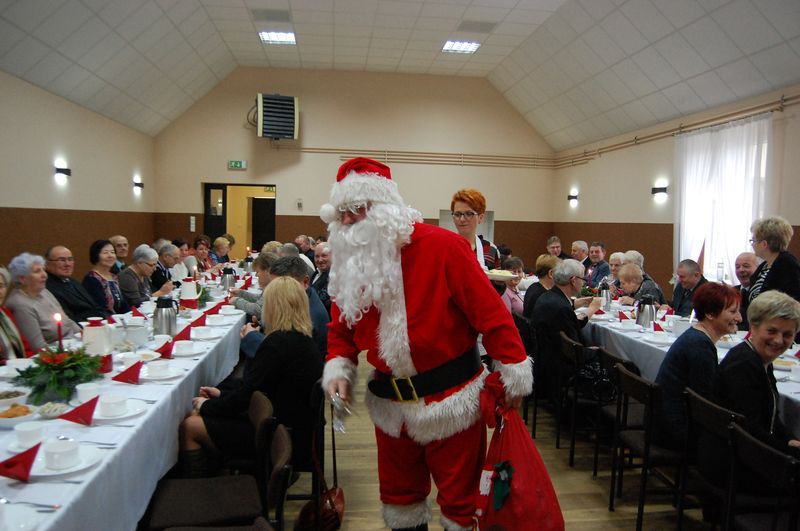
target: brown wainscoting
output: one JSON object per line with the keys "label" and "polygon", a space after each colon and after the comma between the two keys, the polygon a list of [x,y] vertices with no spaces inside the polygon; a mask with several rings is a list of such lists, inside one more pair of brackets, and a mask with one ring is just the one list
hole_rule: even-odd
{"label": "brown wainscoting", "polygon": [[[199,213],[154,213],[154,234],[153,239],[162,237],[172,240],[180,238],[186,240],[191,248],[195,238],[199,235],[204,233],[203,214]],[[190,231],[190,216],[195,216],[195,231]]]}
{"label": "brown wainscoting", "polygon": [[276,240],[286,243],[293,242],[297,235],[304,234],[316,239],[318,236],[327,234],[327,225],[320,219],[319,215],[307,216],[298,216],[276,215]]}
{"label": "brown wainscoting", "polygon": [[91,267],[89,260],[89,247],[93,241],[121,233],[129,239],[131,251],[141,243],[152,243],[154,238],[154,214],[147,212],[128,212],[50,209],[11,208],[1,207],[0,212],[0,224],[3,228],[6,239],[5,243],[0,249],[0,263],[7,264],[15,255],[26,251],[35,254],[43,254],[52,245],[65,245],[71,250],[76,260],[74,277],[80,280]]}

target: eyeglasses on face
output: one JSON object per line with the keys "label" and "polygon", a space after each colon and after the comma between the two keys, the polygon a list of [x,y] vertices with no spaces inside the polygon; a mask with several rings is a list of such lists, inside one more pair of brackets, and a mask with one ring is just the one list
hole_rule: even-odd
{"label": "eyeglasses on face", "polygon": [[465,211],[463,212],[451,212],[452,217],[455,219],[465,219],[470,220],[479,215],[477,212],[471,211]]}
{"label": "eyeglasses on face", "polygon": [[59,257],[61,258],[53,259],[48,259],[49,262],[59,262],[63,264],[68,263],[72,263],[75,261],[74,257]]}
{"label": "eyeglasses on face", "polygon": [[348,212],[353,215],[359,215],[364,213],[367,209],[369,205],[367,201],[357,201],[343,204],[338,206],[337,209],[341,217]]}
{"label": "eyeglasses on face", "polygon": [[156,262],[142,262],[147,266],[152,268],[156,266]]}

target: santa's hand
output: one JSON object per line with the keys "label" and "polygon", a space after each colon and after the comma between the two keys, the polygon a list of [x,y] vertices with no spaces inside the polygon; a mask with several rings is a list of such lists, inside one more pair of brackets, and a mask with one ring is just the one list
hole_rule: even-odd
{"label": "santa's hand", "polygon": [[351,386],[349,381],[343,378],[340,378],[329,381],[327,391],[330,398],[337,397],[345,402],[350,402],[350,392]]}

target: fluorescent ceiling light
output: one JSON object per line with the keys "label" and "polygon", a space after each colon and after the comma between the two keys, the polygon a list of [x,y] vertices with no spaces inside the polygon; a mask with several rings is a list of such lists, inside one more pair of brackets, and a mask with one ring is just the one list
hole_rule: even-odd
{"label": "fluorescent ceiling light", "polygon": [[476,52],[481,45],[480,43],[474,42],[451,41],[447,41],[443,47],[441,52],[452,53],[456,53],[471,54]]}
{"label": "fluorescent ceiling light", "polygon": [[292,32],[263,31],[258,33],[263,44],[286,45],[296,45],[295,34]]}

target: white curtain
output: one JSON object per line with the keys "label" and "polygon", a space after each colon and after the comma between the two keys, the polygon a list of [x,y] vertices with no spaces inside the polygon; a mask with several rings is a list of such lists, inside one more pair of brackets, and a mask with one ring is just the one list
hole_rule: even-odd
{"label": "white curtain", "polygon": [[763,216],[765,209],[765,185],[769,171],[768,156],[772,130],[772,117],[770,112],[757,116],[677,136],[675,167],[679,185],[678,212],[678,260],[689,258],[697,261],[704,247],[703,275],[712,280],[718,280],[718,265],[722,264],[724,278],[735,284],[735,258],[740,252],[749,251],[750,226],[753,220]]}

